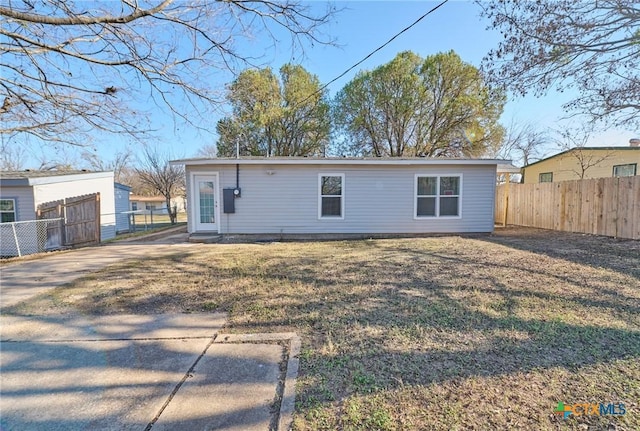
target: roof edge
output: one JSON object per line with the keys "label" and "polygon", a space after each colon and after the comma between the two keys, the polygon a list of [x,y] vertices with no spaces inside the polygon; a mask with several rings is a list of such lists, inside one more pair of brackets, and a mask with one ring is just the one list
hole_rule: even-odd
{"label": "roof edge", "polygon": [[558,157],[576,150],[601,150],[606,151],[629,150],[640,150],[640,147],[622,146],[616,147],[611,146],[607,147],[575,147],[550,156],[529,164],[524,166],[523,169],[554,158]]}
{"label": "roof edge", "polygon": [[175,160],[169,161],[171,165],[199,166],[206,165],[233,165],[237,164],[246,165],[355,165],[453,165],[457,164],[468,165],[487,165],[510,164],[511,160],[493,159],[465,159],[443,158],[320,158],[272,157],[270,158],[212,158],[204,159],[200,158]]}

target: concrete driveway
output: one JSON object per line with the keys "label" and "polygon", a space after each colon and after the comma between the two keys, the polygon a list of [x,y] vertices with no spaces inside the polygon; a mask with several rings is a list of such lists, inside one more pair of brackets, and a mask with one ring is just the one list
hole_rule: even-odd
{"label": "concrete driveway", "polygon": [[154,255],[175,251],[175,247],[206,247],[210,245],[186,243],[183,234],[148,243],[124,243],[81,249],[1,267],[0,301],[3,311],[0,317],[0,430],[250,430],[289,429],[291,422],[300,343],[295,334],[223,334],[226,317],[223,313],[89,316],[74,315],[49,316],[25,316],[6,312],[7,308],[44,291],[123,259]]}
{"label": "concrete driveway", "polygon": [[72,281],[82,276],[123,260],[158,256],[174,251],[178,248],[203,246],[203,244],[195,244],[187,242],[187,233],[178,233],[155,239],[151,241],[142,241],[114,242],[103,245],[47,254],[33,260],[16,261],[0,267],[0,304],[2,308],[11,306],[37,295],[49,289]]}

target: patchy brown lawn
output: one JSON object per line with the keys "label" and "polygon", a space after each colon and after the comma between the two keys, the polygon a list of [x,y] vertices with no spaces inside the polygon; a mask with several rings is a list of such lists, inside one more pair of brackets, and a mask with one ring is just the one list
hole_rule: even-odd
{"label": "patchy brown lawn", "polygon": [[[640,242],[526,229],[509,228],[490,236],[319,242],[248,244],[221,244],[176,251],[174,255],[116,265],[5,312],[36,313],[157,313],[175,311],[228,311],[230,318],[228,332],[297,331],[303,340],[294,426],[297,430],[504,429],[640,429]],[[558,403],[625,403],[625,416],[572,416],[566,420],[553,413]]]}

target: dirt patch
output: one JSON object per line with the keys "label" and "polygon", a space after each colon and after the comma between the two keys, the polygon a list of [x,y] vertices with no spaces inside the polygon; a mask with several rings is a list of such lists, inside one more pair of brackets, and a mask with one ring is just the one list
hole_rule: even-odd
{"label": "dirt patch", "polygon": [[[508,228],[489,236],[449,236],[429,238],[246,244],[214,244],[114,266],[6,311],[14,313],[155,313],[177,311],[228,311],[230,332],[296,332],[302,336],[295,420],[295,429],[575,429],[640,429],[640,242],[539,230]],[[566,419],[554,412],[559,402],[569,405],[576,403],[624,403],[625,415],[571,415]]]}

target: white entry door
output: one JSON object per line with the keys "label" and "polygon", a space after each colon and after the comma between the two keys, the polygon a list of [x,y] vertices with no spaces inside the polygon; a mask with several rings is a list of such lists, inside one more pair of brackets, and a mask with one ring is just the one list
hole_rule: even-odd
{"label": "white entry door", "polygon": [[217,222],[218,210],[217,181],[217,175],[194,175],[193,180],[195,200],[195,225],[196,231],[218,231],[218,220]]}

